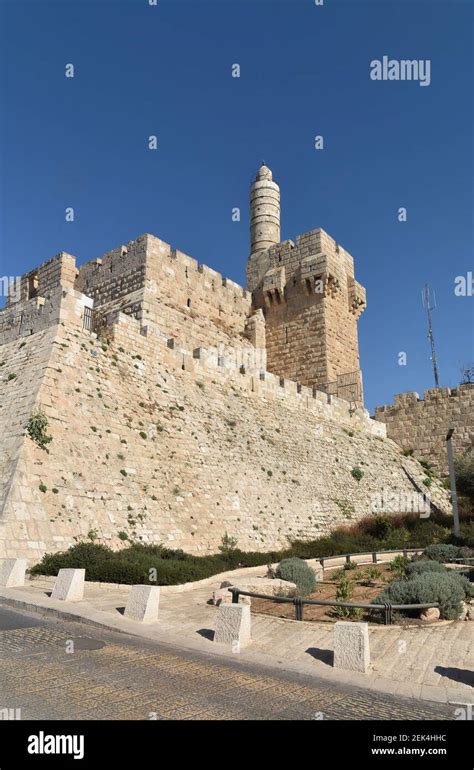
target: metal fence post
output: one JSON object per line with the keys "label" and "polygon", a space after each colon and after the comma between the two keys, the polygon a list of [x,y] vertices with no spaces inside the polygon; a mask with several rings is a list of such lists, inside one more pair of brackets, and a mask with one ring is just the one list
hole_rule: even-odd
{"label": "metal fence post", "polygon": [[447,446],[448,464],[450,480],[451,496],[451,500],[453,513],[454,527],[454,533],[455,537],[460,537],[460,527],[456,486],[456,480],[454,466],[452,442],[452,436],[454,432],[454,428],[450,428],[446,437]]}
{"label": "metal fence post", "polygon": [[303,601],[301,597],[295,597],[294,599],[295,611],[295,617],[297,621],[301,621],[303,618]]}

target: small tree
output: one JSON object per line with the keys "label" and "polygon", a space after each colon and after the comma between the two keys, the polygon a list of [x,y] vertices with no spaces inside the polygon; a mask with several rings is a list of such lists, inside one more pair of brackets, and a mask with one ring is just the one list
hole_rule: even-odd
{"label": "small tree", "polygon": [[221,545],[219,546],[219,550],[223,555],[229,554],[236,549],[238,542],[237,538],[231,537],[226,531],[224,535],[221,540]]}
{"label": "small tree", "polygon": [[474,383],[474,361],[468,364],[464,364],[461,368],[461,384],[469,384]]}

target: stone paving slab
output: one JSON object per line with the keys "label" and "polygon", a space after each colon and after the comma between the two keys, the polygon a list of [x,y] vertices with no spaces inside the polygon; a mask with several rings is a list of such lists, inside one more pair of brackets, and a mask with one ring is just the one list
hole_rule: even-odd
{"label": "stone paving slab", "polygon": [[[370,690],[440,702],[474,703],[474,624],[467,622],[444,623],[438,626],[409,628],[379,626],[369,627],[372,666],[367,674],[335,670],[332,665],[334,626],[327,623],[301,622],[268,616],[252,614],[252,643],[239,653],[245,659],[283,670],[296,671],[366,688]],[[49,597],[55,578],[41,577],[29,581],[21,588],[0,588],[0,600],[7,604],[72,620],[105,627],[175,646],[179,649],[195,649],[219,656],[232,656],[231,652],[212,642],[218,608],[207,603],[214,587],[208,586],[181,593],[162,594],[159,620],[146,626],[122,617],[130,587],[105,588],[85,582],[84,601],[71,603],[53,600]]]}

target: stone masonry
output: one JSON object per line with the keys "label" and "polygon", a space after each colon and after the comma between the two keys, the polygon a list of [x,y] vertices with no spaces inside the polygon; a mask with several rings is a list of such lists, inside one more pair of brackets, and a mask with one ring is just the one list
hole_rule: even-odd
{"label": "stone masonry", "polygon": [[393,405],[377,407],[375,411],[375,419],[386,424],[388,436],[406,450],[413,450],[414,456],[432,463],[438,472],[443,475],[448,475],[446,445],[446,435],[449,428],[454,428],[453,445],[455,453],[462,454],[467,451],[471,451],[474,444],[474,384],[463,384],[454,389],[444,388],[426,390],[422,400],[416,392],[407,392],[396,395]]}
{"label": "stone masonry", "polygon": [[[150,234],[142,236],[78,268],[74,257],[63,252],[21,278],[21,291],[0,313],[0,558],[38,559],[46,551],[63,550],[80,538],[95,537],[117,549],[132,540],[163,543],[195,553],[216,552],[227,532],[243,549],[266,550],[279,548],[296,538],[318,537],[340,524],[353,522],[371,512],[373,500],[383,490],[401,496],[423,491],[424,471],[416,460],[403,456],[398,446],[386,436],[386,425],[371,419],[349,381],[346,398],[337,397],[328,385],[358,370],[356,316],[363,303],[363,291],[353,279],[352,259],[320,229],[301,237],[294,248],[290,243],[268,245],[279,237],[279,199],[265,169],[252,223],[252,247],[258,255],[250,258],[248,291]],[[292,297],[293,288],[308,305],[291,304],[295,326],[278,368],[278,293]],[[273,290],[263,272],[263,288],[252,272],[268,254],[278,261],[279,250],[291,284]],[[43,449],[27,434],[28,419],[40,409],[46,414],[51,442]],[[448,495],[436,481],[429,490],[433,506],[449,511]],[[325,288],[321,297],[312,292],[319,275]],[[356,467],[363,472],[360,481],[351,473]]]}
{"label": "stone masonry", "polygon": [[262,309],[265,319],[268,370],[309,386],[314,386],[357,403],[362,403],[362,384],[358,348],[357,321],[366,306],[365,289],[355,280],[353,258],[322,229],[317,229],[296,237],[296,244],[289,240],[280,242],[280,195],[278,185],[273,181],[271,170],[263,164],[252,187],[250,197],[251,219],[251,253],[247,268],[247,284],[253,295],[254,307]]}

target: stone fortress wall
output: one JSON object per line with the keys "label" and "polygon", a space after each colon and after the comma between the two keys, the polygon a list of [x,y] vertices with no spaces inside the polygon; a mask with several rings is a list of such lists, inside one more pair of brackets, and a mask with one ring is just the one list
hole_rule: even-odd
{"label": "stone fortress wall", "polygon": [[425,390],[423,399],[415,392],[407,392],[395,395],[394,404],[377,407],[375,411],[375,419],[386,424],[388,436],[406,450],[413,450],[414,456],[430,462],[440,474],[447,475],[448,471],[447,465],[446,436],[449,429],[454,428],[453,442],[454,452],[460,454],[471,450],[474,445],[474,384],[463,384],[454,389],[442,388]]}
{"label": "stone fortress wall", "polygon": [[[363,289],[354,282],[352,258],[321,230],[312,231],[296,241],[270,245],[278,230],[275,187],[266,212],[266,187],[253,198],[257,213],[251,218],[252,242],[259,256],[250,256],[249,270],[264,270],[255,284],[250,276],[247,290],[151,235],[144,235],[78,268],[72,255],[62,253],[22,277],[20,293],[0,313],[0,555],[38,559],[44,552],[62,549],[91,534],[116,548],[130,541],[161,542],[195,553],[216,552],[225,533],[237,538],[240,548],[260,550],[280,548],[296,537],[317,537],[341,523],[352,523],[371,512],[374,496],[392,494],[394,500],[425,492],[423,468],[385,436],[385,424],[371,419],[360,397],[339,398],[320,379],[329,376],[342,379],[348,368],[358,365],[356,316],[364,304]],[[277,366],[278,312],[271,309],[281,301],[294,308],[295,324],[288,348],[294,347],[296,367],[282,351],[281,371]],[[52,442],[43,450],[26,434],[28,420],[39,408],[47,415]],[[290,281],[275,289],[273,267],[267,267],[266,258],[278,260],[279,253]],[[448,495],[436,481],[430,489],[433,506],[449,511]],[[305,327],[315,351],[307,370],[302,369]],[[301,308],[301,292],[308,292],[308,317]],[[317,279],[324,285],[321,297],[314,293]],[[351,473],[357,468],[363,472],[360,481]]]}
{"label": "stone fortress wall", "polygon": [[[412,494],[423,490],[424,473],[415,460],[403,457],[398,447],[383,435],[384,430],[362,410],[352,413],[349,403],[308,389],[299,393],[296,384],[266,374],[265,379],[209,357],[203,348],[191,350],[177,341],[170,349],[166,335],[143,334],[139,321],[121,312],[110,326],[107,343],[83,327],[77,314],[82,302],[73,291],[63,298],[69,306],[70,320],[0,346],[1,439],[2,498],[0,502],[0,555],[38,559],[44,552],[63,549],[92,532],[102,541],[118,549],[131,539],[163,543],[195,553],[216,552],[226,532],[245,549],[265,550],[285,546],[291,538],[320,536],[339,524],[349,524],[370,513],[374,493]],[[46,453],[24,434],[28,418],[39,406],[47,414],[52,441]],[[436,486],[430,492],[437,507],[447,510],[447,494]],[[351,475],[355,466],[364,472],[360,482]]]}
{"label": "stone fortress wall", "polygon": [[234,282],[152,235],[147,234],[106,254],[100,259],[91,261],[80,267],[75,284],[76,288],[94,299],[94,308],[103,316],[118,310],[132,316],[141,322],[142,327],[153,327],[167,330],[170,336],[186,336],[191,343],[213,345],[221,344],[252,345],[246,336],[246,324],[252,313],[252,301],[250,293]]}

